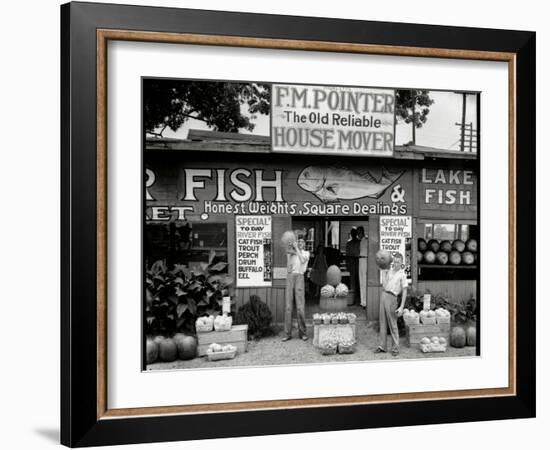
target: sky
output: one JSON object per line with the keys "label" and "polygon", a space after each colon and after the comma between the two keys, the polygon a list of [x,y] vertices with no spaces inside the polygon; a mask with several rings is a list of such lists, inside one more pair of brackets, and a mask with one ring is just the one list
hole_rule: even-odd
{"label": "sky", "polygon": [[[430,91],[430,97],[435,101],[430,107],[427,123],[416,129],[416,144],[440,149],[453,150],[459,150],[460,142],[460,128],[454,123],[460,123],[462,114],[462,94],[446,91]],[[186,139],[189,129],[195,129],[206,130],[211,129],[204,122],[190,119],[176,133],[167,128],[163,134],[164,137]],[[404,145],[412,140],[412,125],[403,123],[398,121],[396,127],[396,145]],[[466,112],[466,123],[472,122],[475,129],[477,121],[476,95],[467,95]],[[252,121],[255,125],[254,134],[269,136],[269,116],[258,114]],[[246,105],[242,105],[241,110],[244,115],[249,116]],[[241,133],[250,134],[248,130],[240,130]]]}

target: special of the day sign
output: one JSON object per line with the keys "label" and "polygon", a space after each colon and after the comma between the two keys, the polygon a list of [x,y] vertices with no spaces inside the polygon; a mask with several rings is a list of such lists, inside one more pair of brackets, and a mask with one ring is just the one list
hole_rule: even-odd
{"label": "special of the day sign", "polygon": [[271,216],[260,215],[256,216],[235,216],[236,244],[236,275],[237,287],[254,287],[271,286],[273,277],[272,268],[272,225]]}
{"label": "special of the day sign", "polygon": [[350,155],[388,157],[393,155],[395,136],[395,91],[391,89],[331,86],[283,85],[274,84],[272,90],[272,110],[271,140],[273,151],[287,152],[345,154]]}
{"label": "special of the day sign", "polygon": [[380,216],[379,223],[379,227],[380,249],[389,251],[392,255],[398,252],[404,257],[404,269],[407,275],[407,278],[410,278],[410,255],[407,259],[407,243],[412,237],[412,216]]}

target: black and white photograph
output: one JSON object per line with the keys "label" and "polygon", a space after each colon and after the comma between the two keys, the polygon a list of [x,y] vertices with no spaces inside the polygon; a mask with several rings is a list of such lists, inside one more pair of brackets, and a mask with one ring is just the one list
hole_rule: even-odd
{"label": "black and white photograph", "polygon": [[299,365],[331,364],[412,359],[480,357],[480,317],[483,301],[479,294],[480,217],[479,213],[480,101],[484,93],[411,87],[323,85],[261,81],[156,78],[142,77],[142,87],[143,237],[142,369],[146,371]]}

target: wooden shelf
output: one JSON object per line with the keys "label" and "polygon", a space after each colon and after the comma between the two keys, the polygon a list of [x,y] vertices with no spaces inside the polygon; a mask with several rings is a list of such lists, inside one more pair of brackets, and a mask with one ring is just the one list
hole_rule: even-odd
{"label": "wooden shelf", "polygon": [[436,264],[429,264],[421,263],[417,266],[423,269],[427,268],[440,269],[476,269],[478,265],[456,265],[448,264],[444,265]]}

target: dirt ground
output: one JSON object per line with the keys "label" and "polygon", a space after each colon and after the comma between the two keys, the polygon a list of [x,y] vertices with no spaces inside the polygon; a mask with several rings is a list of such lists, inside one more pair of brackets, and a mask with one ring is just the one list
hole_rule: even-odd
{"label": "dirt ground", "polygon": [[248,349],[246,353],[238,354],[234,359],[211,362],[205,357],[198,358],[188,361],[176,361],[169,363],[155,363],[147,366],[147,370],[167,370],[197,368],[209,368],[276,365],[334,363],[356,361],[413,359],[450,357],[468,357],[475,356],[475,347],[466,347],[459,349],[448,346],[446,353],[423,353],[417,348],[409,348],[404,337],[400,339],[400,352],[398,356],[393,356],[389,353],[374,353],[377,341],[377,322],[358,324],[356,330],[357,350],[354,354],[344,355],[339,354],[328,356],[321,355],[312,343],[313,337],[313,327],[308,327],[309,341],[303,341],[298,339],[296,330],[294,330],[294,338],[286,342],[281,341],[283,334],[248,342]]}

